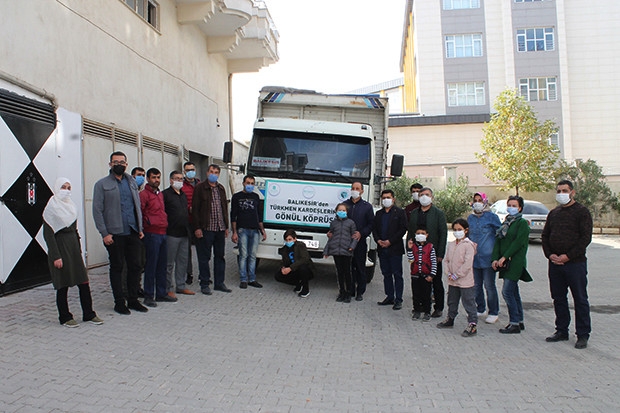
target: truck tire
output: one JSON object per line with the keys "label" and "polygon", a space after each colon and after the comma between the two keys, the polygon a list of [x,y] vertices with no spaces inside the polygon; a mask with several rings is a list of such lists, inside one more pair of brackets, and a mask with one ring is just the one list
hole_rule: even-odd
{"label": "truck tire", "polygon": [[374,276],[375,268],[376,266],[377,254],[376,250],[369,250],[367,256],[368,256],[368,260],[372,261],[372,266],[366,267],[366,282],[369,283],[371,282]]}

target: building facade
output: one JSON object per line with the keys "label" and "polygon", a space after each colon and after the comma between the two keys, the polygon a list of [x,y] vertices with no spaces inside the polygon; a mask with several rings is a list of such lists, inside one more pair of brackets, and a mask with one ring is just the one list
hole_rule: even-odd
{"label": "building facade", "polygon": [[[594,159],[602,167],[612,187],[620,187],[620,147],[618,143],[619,120],[617,115],[619,104],[615,97],[620,86],[620,73],[614,68],[620,53],[614,46],[613,35],[615,25],[620,13],[620,3],[609,0],[590,2],[585,8],[583,3],[565,0],[407,0],[403,31],[401,66],[405,81],[404,96],[405,115],[393,116],[390,123],[390,151],[406,154],[406,169],[409,176],[435,174],[441,169],[469,176],[471,185],[490,185],[474,155],[480,149],[483,122],[488,121],[496,97],[507,88],[515,88],[533,107],[540,121],[552,119],[558,127],[558,133],[550,139],[565,160]],[[406,152],[407,148],[420,148],[414,153]]]}
{"label": "building facade", "polygon": [[[162,186],[167,186],[167,175],[187,160],[194,161],[204,176],[205,166],[222,158],[223,142],[231,140],[230,114],[232,77],[234,73],[255,71],[278,60],[278,33],[266,7],[262,2],[246,0],[90,0],[24,1],[0,0],[0,85],[0,185],[2,230],[0,234],[0,294],[45,281],[44,265],[34,269],[29,266],[46,255],[41,233],[41,212],[51,194],[50,188],[58,175],[70,177],[73,183],[73,198],[80,207],[79,226],[88,266],[101,265],[107,261],[107,254],[91,218],[92,190],[95,181],[107,174],[110,153],[119,149],[127,154],[129,166],[156,167],[162,171]],[[24,278],[33,273],[37,275],[30,281]]]}

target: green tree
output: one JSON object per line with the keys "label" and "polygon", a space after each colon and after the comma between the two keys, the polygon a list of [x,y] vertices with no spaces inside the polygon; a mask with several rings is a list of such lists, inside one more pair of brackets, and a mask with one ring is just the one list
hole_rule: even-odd
{"label": "green tree", "polygon": [[434,191],[434,205],[445,212],[447,223],[451,223],[456,219],[460,217],[464,217],[466,213],[470,211],[470,205],[469,203],[473,197],[473,193],[468,190],[468,178],[461,175],[455,180],[449,179],[445,189]]}
{"label": "green tree", "polygon": [[410,188],[412,184],[418,182],[416,178],[410,178],[403,172],[402,176],[386,184],[385,188],[390,189],[395,192],[396,203],[399,207],[403,208],[412,202]]}
{"label": "green tree", "polygon": [[567,179],[573,182],[574,188],[576,192],[575,197],[576,201],[584,205],[591,211],[594,219],[599,218],[601,214],[608,212],[611,208],[618,209],[618,198],[611,190],[607,184],[602,168],[593,160],[589,159],[585,161],[578,159],[571,163],[561,159],[555,175],[556,177],[556,182],[562,179]]}
{"label": "green tree", "polygon": [[518,196],[520,189],[532,192],[546,190],[552,188],[558,153],[555,147],[549,143],[549,138],[557,129],[553,121],[547,120],[540,124],[532,107],[519,95],[515,89],[507,89],[498,96],[494,105],[496,113],[492,114],[490,122],[486,123],[483,129],[484,136],[480,143],[482,149],[482,153],[476,153],[476,157],[487,170],[486,176],[495,183],[503,185],[500,189],[507,190],[514,188]]}

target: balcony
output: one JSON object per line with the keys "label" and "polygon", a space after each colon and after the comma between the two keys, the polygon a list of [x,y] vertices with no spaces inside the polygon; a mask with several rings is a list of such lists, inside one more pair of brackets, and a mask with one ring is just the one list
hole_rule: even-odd
{"label": "balcony", "polygon": [[228,69],[230,73],[253,72],[278,61],[277,45],[279,40],[277,31],[264,2],[249,0],[177,0],[177,17],[179,24],[185,25],[194,24],[206,35],[208,53],[222,53],[228,60]]}

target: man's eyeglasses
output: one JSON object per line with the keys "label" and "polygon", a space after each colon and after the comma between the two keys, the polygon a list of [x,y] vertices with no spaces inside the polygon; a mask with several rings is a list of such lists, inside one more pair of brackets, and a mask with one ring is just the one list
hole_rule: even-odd
{"label": "man's eyeglasses", "polygon": [[127,162],[125,161],[111,161],[110,163],[114,166],[119,165],[126,166],[127,164]]}

